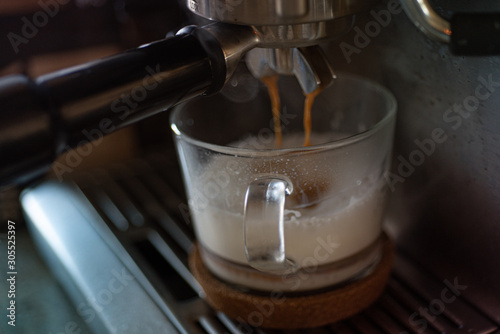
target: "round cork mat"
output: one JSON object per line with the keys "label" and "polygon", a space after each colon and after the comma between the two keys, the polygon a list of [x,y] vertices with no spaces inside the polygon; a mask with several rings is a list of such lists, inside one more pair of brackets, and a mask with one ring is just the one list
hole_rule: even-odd
{"label": "round cork mat", "polygon": [[335,289],[311,294],[296,296],[285,295],[277,291],[267,293],[267,295],[259,295],[243,292],[222,281],[210,273],[202,261],[198,247],[194,248],[190,255],[189,260],[190,269],[204,290],[208,303],[214,308],[224,313],[229,317],[240,322],[256,327],[287,329],[312,328],[336,322],[349,317],[368,307],[379,297],[385,286],[391,271],[395,250],[394,244],[385,233],[383,239],[382,258],[370,274],[358,280]]}

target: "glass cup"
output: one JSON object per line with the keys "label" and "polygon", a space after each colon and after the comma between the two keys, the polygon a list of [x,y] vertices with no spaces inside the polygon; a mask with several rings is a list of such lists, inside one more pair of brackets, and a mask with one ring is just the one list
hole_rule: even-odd
{"label": "glass cup", "polygon": [[281,107],[282,148],[275,148],[274,128],[269,96],[263,85],[253,100],[240,102],[219,95],[190,102],[176,109],[170,117],[181,164],[196,236],[203,262],[214,275],[233,286],[254,291],[304,292],[327,288],[366,276],[379,260],[381,255],[382,227],[386,188],[384,175],[390,164],[396,107],[395,99],[387,90],[375,83],[352,75],[339,74],[337,79],[317,97],[312,110],[312,146],[304,147],[303,111],[304,97],[297,85],[289,78],[280,78]]}

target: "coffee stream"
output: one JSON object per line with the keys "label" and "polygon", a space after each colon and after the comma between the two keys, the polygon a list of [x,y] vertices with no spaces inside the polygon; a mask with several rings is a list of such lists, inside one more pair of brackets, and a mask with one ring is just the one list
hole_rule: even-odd
{"label": "coffee stream", "polygon": [[282,148],[282,137],[280,121],[280,114],[281,104],[280,100],[278,84],[278,80],[279,76],[277,75],[262,77],[261,80],[267,87],[269,95],[271,100],[272,110],[274,125],[275,139],[275,143],[277,148]]}
{"label": "coffee stream", "polygon": [[311,130],[312,126],[311,121],[311,116],[312,108],[314,101],[318,94],[322,91],[322,87],[320,85],[317,89],[310,93],[305,94],[306,98],[305,97],[304,112],[304,127],[305,137],[303,146],[306,147],[311,145]]}
{"label": "coffee stream", "polygon": [[[282,135],[280,121],[280,113],[281,105],[278,84],[278,75],[262,77],[261,80],[266,86],[271,100],[275,137],[275,144],[277,148],[282,148]],[[305,93],[304,114],[303,118],[304,130],[304,141],[303,146],[306,147],[311,145],[311,112],[314,101],[318,94],[322,91],[322,87],[320,85],[317,89],[310,93]]]}

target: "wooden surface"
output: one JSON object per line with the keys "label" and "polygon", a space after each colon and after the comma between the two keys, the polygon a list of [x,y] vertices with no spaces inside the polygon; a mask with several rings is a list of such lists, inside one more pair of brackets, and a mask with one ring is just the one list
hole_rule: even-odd
{"label": "wooden surface", "polygon": [[208,303],[231,318],[248,324],[257,327],[284,329],[312,328],[336,322],[354,315],[372,304],[381,294],[385,286],[391,271],[395,250],[393,242],[385,235],[382,259],[370,275],[352,283],[339,288],[320,293],[301,296],[287,296],[277,291],[271,292],[266,295],[257,295],[245,293],[223,282],[210,273],[203,263],[197,246],[190,255],[190,266],[191,270],[204,289]]}

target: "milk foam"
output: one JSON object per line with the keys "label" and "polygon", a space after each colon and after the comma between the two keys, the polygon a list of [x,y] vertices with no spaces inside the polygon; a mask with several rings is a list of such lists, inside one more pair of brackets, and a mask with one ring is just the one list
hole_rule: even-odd
{"label": "milk foam", "polygon": [[[331,156],[313,155],[286,155],[263,159],[216,155],[207,165],[204,173],[194,180],[191,189],[199,190],[190,194],[190,203],[199,242],[208,250],[224,259],[243,264],[247,264],[244,245],[243,222],[244,197],[249,183],[259,174],[284,175],[290,178],[294,184],[294,193],[286,199],[285,210],[285,248],[287,256],[301,267],[326,264],[346,258],[357,253],[372,244],[381,233],[381,221],[384,196],[381,190],[380,171],[371,171],[368,175],[361,161],[357,163],[353,156],[349,157],[350,163],[345,165],[333,151]],[[272,148],[273,143],[264,143],[255,138],[247,138],[230,146],[260,149]],[[303,136],[283,136],[283,147],[301,147]],[[332,140],[331,136],[313,134],[311,138],[314,144]],[[364,175],[358,179],[352,180],[353,175]]]}

